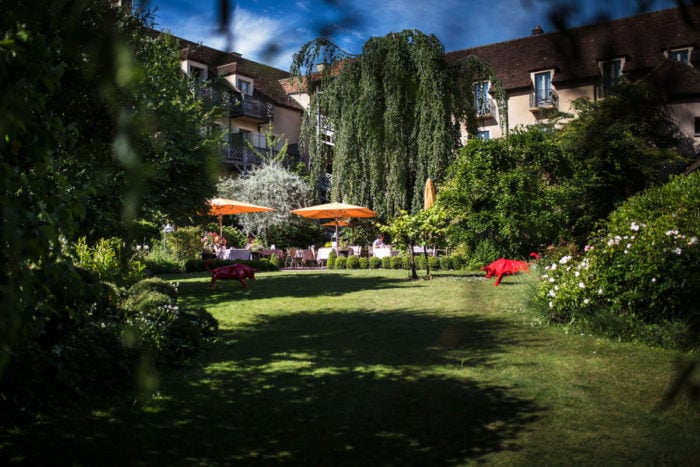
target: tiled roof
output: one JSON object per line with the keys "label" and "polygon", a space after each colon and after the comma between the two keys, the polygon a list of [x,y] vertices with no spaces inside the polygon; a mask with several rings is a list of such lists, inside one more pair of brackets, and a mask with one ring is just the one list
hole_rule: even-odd
{"label": "tiled roof", "polygon": [[507,91],[530,88],[530,72],[555,68],[552,84],[562,88],[596,80],[600,75],[598,61],[624,57],[626,62],[622,72],[634,79],[644,76],[664,61],[664,50],[692,45],[694,49],[691,64],[700,60],[700,7],[687,7],[688,16],[684,16],[678,8],[669,9],[603,23],[561,31],[536,35],[525,38],[450,52],[446,53],[446,60],[453,62],[471,56],[476,56],[489,63],[495,70]]}
{"label": "tiled roof", "polygon": [[224,76],[235,73],[254,79],[254,90],[278,105],[301,111],[304,110],[299,104],[288,96],[280,81],[290,77],[289,73],[279,69],[243,58],[241,54],[233,52],[224,52],[177,37],[184,58],[208,65],[210,76]]}

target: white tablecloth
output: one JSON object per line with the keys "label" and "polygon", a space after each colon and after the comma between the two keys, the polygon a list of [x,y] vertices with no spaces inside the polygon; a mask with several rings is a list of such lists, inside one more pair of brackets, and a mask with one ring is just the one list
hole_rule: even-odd
{"label": "white tablecloth", "polygon": [[251,260],[251,251],[247,249],[241,249],[229,248],[224,254],[223,259],[232,260]]}
{"label": "white tablecloth", "polygon": [[398,251],[394,251],[389,247],[381,247],[377,248],[373,248],[373,256],[380,258],[382,258],[390,256],[396,256],[398,255]]}

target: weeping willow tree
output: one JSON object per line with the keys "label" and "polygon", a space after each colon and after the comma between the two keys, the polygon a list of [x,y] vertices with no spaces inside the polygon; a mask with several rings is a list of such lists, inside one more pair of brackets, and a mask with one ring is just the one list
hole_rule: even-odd
{"label": "weeping willow tree", "polygon": [[[426,35],[415,29],[367,40],[360,55],[355,56],[348,54],[326,39],[318,39],[306,44],[294,57],[291,71],[308,89],[311,99],[302,128],[302,148],[309,153],[311,178],[318,180],[331,166],[333,179],[331,194],[333,200],[369,206],[383,217],[393,217],[403,210],[417,212],[423,206],[423,191],[426,178],[441,181],[460,144],[460,126],[464,123],[473,135],[477,126],[473,90],[473,81],[487,79],[501,89],[489,66],[474,57],[455,63],[446,62],[444,47],[434,35]],[[328,127],[334,131],[334,145],[323,144],[322,137]],[[315,71],[318,63],[324,63],[323,71]]]}

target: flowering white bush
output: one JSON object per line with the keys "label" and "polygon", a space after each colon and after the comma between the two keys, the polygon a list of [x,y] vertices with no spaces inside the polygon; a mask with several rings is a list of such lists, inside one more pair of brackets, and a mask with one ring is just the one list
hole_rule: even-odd
{"label": "flowering white bush", "polygon": [[667,186],[655,189],[629,200],[612,215],[605,229],[592,238],[582,254],[575,257],[567,255],[546,265],[538,287],[538,301],[544,303],[551,319],[569,322],[590,317],[601,312],[628,317],[648,324],[670,321],[689,321],[698,319],[697,293],[700,289],[700,246],[698,242],[698,229],[700,222],[700,174],[674,178]]}

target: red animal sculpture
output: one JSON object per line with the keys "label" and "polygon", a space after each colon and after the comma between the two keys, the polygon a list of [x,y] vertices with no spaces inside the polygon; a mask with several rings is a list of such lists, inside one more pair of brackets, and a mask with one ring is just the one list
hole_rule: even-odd
{"label": "red animal sculpture", "polygon": [[497,275],[497,279],[493,285],[498,286],[505,275],[513,275],[522,272],[529,272],[529,265],[526,261],[512,260],[501,258],[480,269],[487,272],[486,279]]}
{"label": "red animal sculpture", "polygon": [[212,276],[210,284],[210,289],[214,289],[214,283],[218,280],[238,280],[245,289],[247,286],[243,279],[255,280],[254,274],[257,270],[249,266],[239,263],[231,265],[223,266],[211,270],[207,262],[205,262],[205,266],[206,270],[212,272]]}

